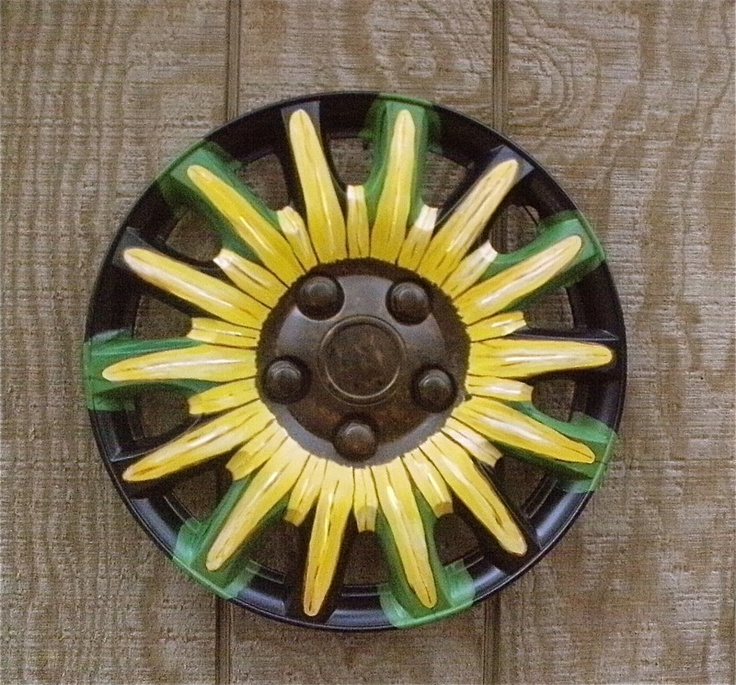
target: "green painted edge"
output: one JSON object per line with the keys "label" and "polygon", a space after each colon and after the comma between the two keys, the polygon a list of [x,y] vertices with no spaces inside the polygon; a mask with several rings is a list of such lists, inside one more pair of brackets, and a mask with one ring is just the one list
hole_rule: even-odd
{"label": "green painted edge", "polygon": [[260,534],[268,528],[277,518],[281,518],[288,502],[288,497],[283,498],[267,515],[261,522],[249,541],[239,550],[217,571],[210,571],[205,567],[206,554],[226,520],[252,481],[252,475],[232,483],[230,487],[211,515],[203,521],[193,518],[186,521],[179,530],[172,557],[174,563],[200,583],[224,599],[231,599],[251,583],[252,579],[261,574],[261,565],[247,557],[247,551],[257,540]]}
{"label": "green painted edge", "polygon": [[107,380],[101,375],[105,368],[121,360],[143,355],[154,352],[194,347],[203,344],[186,338],[151,339],[147,340],[132,338],[128,330],[115,330],[104,332],[92,337],[83,344],[82,360],[85,401],[88,409],[96,411],[119,411],[133,408],[132,399],[144,391],[154,388],[169,390],[187,397],[217,385],[210,382],[182,379],[181,380],[116,382]]}
{"label": "green painted edge", "polygon": [[424,527],[430,562],[437,587],[438,601],[436,606],[430,609],[422,605],[412,591],[406,578],[395,541],[383,514],[379,511],[376,523],[376,531],[389,568],[389,582],[378,586],[380,605],[392,626],[405,628],[429,623],[458,612],[472,605],[475,595],[473,580],[461,560],[445,566],[440,561],[434,537],[434,530],[437,519],[429,506],[419,492],[413,489]]}
{"label": "green painted edge", "polygon": [[601,485],[611,459],[617,439],[617,433],[602,422],[581,412],[574,412],[568,422],[555,419],[540,411],[531,403],[504,403],[510,407],[547,426],[571,439],[584,444],[592,450],[596,460],[590,464],[571,463],[542,457],[532,452],[511,447],[504,444],[498,444],[505,453],[556,474],[561,478],[560,487],[567,491],[586,492],[598,489]]}
{"label": "green painted edge", "polygon": [[203,215],[217,232],[224,247],[252,261],[260,262],[256,254],[236,232],[229,221],[207,200],[188,177],[187,170],[191,165],[201,165],[226,182],[241,195],[275,228],[280,231],[276,212],[267,206],[260,197],[243,182],[236,172],[242,165],[227,154],[222,148],[210,141],[202,141],[191,147],[169,165],[156,179],[156,183],[168,205],[176,212],[182,205],[188,206]]}
{"label": "green painted edge", "polygon": [[429,141],[436,138],[439,127],[439,118],[433,108],[422,100],[389,96],[380,96],[374,103],[369,110],[361,137],[370,142],[372,146],[373,162],[367,179],[364,184],[369,220],[371,226],[375,219],[376,208],[384,185],[387,172],[391,142],[397,118],[401,111],[408,110],[414,121],[417,133],[415,143],[416,164],[412,186],[411,201],[408,224],[412,225],[423,205],[421,195],[424,179]]}
{"label": "green painted edge", "polygon": [[501,311],[522,309],[532,302],[557,289],[570,286],[592,271],[605,261],[606,257],[603,247],[586,218],[578,211],[571,210],[558,213],[539,223],[537,236],[532,242],[513,252],[500,254],[489,266],[479,283],[535,255],[567,237],[578,235],[583,239],[583,246],[571,263],[559,274],[538,290],[512,303]]}

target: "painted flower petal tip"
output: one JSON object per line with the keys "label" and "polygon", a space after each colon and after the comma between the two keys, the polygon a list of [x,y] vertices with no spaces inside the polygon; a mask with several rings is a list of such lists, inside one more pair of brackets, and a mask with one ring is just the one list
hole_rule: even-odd
{"label": "painted flower petal tip", "polygon": [[224,556],[219,555],[215,556],[210,554],[208,554],[206,558],[205,565],[207,570],[213,572],[219,570],[221,566],[222,566],[226,559]]}
{"label": "painted flower petal tip", "polygon": [[[507,541],[507,551],[517,556],[524,556],[528,550],[528,545],[522,534],[518,531],[511,531]],[[519,535],[514,535],[515,532]]]}
{"label": "painted flower petal tip", "polygon": [[122,479],[127,482],[140,482],[150,479],[146,477],[145,472],[140,469],[136,463],[126,468],[122,475]]}

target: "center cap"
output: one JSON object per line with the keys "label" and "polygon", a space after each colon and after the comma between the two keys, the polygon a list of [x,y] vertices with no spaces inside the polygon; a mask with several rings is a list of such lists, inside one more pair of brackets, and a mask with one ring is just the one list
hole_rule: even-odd
{"label": "center cap", "polygon": [[462,381],[467,369],[468,337],[451,302],[440,290],[405,268],[371,259],[357,259],[322,265],[307,273],[285,292],[264,324],[257,350],[257,389],[282,428],[310,454],[345,464],[383,464],[416,448],[442,426],[452,408],[461,398]]}
{"label": "center cap", "polygon": [[401,370],[404,353],[403,341],[390,326],[377,318],[356,316],[347,319],[330,331],[322,343],[320,354],[322,369],[329,388],[334,393],[352,403],[367,404],[377,401],[385,396],[392,390]]}

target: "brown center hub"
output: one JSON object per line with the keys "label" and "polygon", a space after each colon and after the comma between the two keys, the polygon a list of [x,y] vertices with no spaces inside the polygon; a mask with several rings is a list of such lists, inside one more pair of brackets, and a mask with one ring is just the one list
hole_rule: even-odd
{"label": "brown center hub", "polygon": [[369,259],[349,260],[315,269],[290,288],[272,312],[263,329],[257,357],[259,392],[282,426],[309,452],[344,463],[383,463],[413,449],[442,426],[449,412],[460,400],[467,363],[469,341],[451,302],[440,290],[405,269]]}
{"label": "brown center hub", "polygon": [[321,368],[328,386],[338,397],[357,404],[368,404],[380,401],[395,387],[404,359],[403,343],[396,331],[379,319],[372,317],[353,317],[345,320],[329,331],[322,344],[320,352]]}

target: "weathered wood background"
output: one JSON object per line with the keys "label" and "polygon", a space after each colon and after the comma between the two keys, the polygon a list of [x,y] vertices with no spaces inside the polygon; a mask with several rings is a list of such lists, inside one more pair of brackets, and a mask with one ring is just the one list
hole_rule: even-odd
{"label": "weathered wood background", "polygon": [[[734,487],[734,2],[680,0],[498,0],[2,0],[2,472],[0,540],[2,544],[2,683],[553,683],[734,682],[736,639],[734,635]],[[448,621],[412,631],[368,636],[339,636],[291,629],[224,606],[179,573],[155,548],[122,507],[95,452],[80,392],[79,358],[86,304],[100,260],[121,218],[146,184],[175,153],[227,118],[285,96],[335,89],[376,89],[417,95],[454,106],[504,130],[549,166],[592,218],[607,247],[630,329],[630,388],[619,455],[606,486],[553,554],[499,598]]]}

